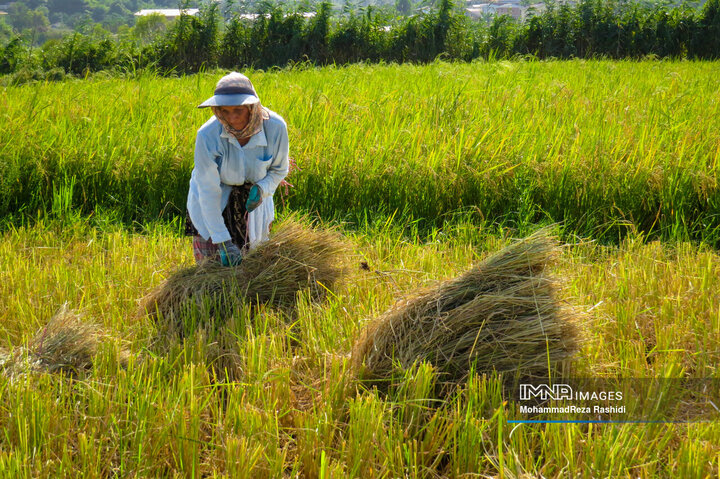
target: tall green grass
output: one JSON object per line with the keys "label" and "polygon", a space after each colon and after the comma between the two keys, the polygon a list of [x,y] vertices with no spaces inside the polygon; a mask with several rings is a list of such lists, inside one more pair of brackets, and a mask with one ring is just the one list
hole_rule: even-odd
{"label": "tall green grass", "polygon": [[[288,179],[295,185],[287,202],[292,207],[357,224],[382,216],[402,217],[426,234],[462,219],[517,228],[543,221],[563,223],[564,230],[615,244],[629,232],[662,238],[701,240],[718,247],[720,243],[720,198],[718,184],[720,152],[719,97],[716,79],[718,64],[699,62],[520,61],[464,64],[435,63],[427,66],[393,65],[249,72],[265,105],[283,115],[289,124],[291,154],[301,169]],[[125,79],[95,77],[82,81],[9,87],[0,91],[4,139],[0,147],[0,217],[18,224],[65,207],[86,214],[112,215],[125,224],[182,217],[191,169],[195,131],[210,115],[194,107],[211,94],[220,72],[170,79],[146,75]]]}
{"label": "tall green grass", "polygon": [[[427,399],[436,377],[430,364],[417,365],[386,395],[358,387],[348,374],[348,351],[366,321],[386,309],[394,299],[434,280],[453,276],[509,241],[504,235],[486,234],[468,223],[457,223],[455,232],[428,243],[400,239],[401,225],[376,226],[348,232],[359,257],[367,261],[371,271],[360,270],[322,304],[302,300],[291,324],[270,308],[242,308],[227,326],[234,341],[225,344],[240,359],[233,378],[212,374],[213,351],[221,334],[206,330],[169,345],[161,354],[153,348],[154,326],[134,316],[138,298],[161,282],[174,268],[193,261],[189,241],[178,237],[168,226],[147,227],[142,234],[111,226],[102,230],[83,220],[48,221],[4,232],[0,238],[0,321],[3,325],[0,347],[21,346],[66,301],[125,342],[133,354],[126,368],[120,366],[116,349],[109,343],[98,352],[92,373],[77,380],[45,374],[9,378],[0,373],[0,477],[281,477],[476,477],[481,474],[497,477],[716,477],[720,462],[720,428],[717,423],[626,425],[509,424],[507,420],[523,418],[512,401],[507,401],[496,378],[473,375],[457,394],[440,403]],[[720,309],[715,292],[720,288],[720,257],[709,248],[683,243],[665,245],[633,236],[614,248],[585,243],[566,248],[553,272],[565,280],[563,299],[587,311],[588,341],[577,358],[576,371],[610,376],[649,377],[667,374],[717,378]]]}

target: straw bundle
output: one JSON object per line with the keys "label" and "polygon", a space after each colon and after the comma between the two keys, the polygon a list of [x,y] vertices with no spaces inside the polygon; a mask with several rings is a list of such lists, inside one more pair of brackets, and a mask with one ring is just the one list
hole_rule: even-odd
{"label": "straw bundle", "polygon": [[[13,376],[33,372],[46,372],[53,373],[60,372],[73,376],[92,369],[94,358],[101,340],[105,336],[96,324],[83,320],[81,316],[68,308],[66,304],[49,320],[46,326],[38,330],[34,337],[30,340],[26,348],[17,348],[11,353],[0,354],[0,367],[6,375]],[[127,352],[121,351],[120,358],[123,363],[127,358]]]}
{"label": "straw bundle", "polygon": [[268,240],[249,252],[238,267],[225,267],[213,262],[207,262],[181,269],[173,274],[141,301],[141,314],[147,314],[168,324],[183,325],[183,318],[198,312],[201,318],[212,318],[224,321],[237,305],[268,303],[285,310],[294,307],[299,291],[309,289],[313,299],[321,298],[346,272],[345,254],[347,246],[336,231],[310,228],[291,218],[283,222]]}
{"label": "straw bundle", "polygon": [[397,304],[382,316],[370,323],[355,345],[353,351],[353,364],[360,377],[369,380],[387,380],[396,372],[410,368],[415,362],[428,361],[438,370],[440,383],[461,383],[474,365],[476,372],[521,372],[524,377],[547,377],[549,370],[578,349],[577,332],[572,313],[555,301],[555,282],[545,274],[545,268],[557,255],[559,248],[556,241],[541,231],[500,251],[455,279],[441,283]]}

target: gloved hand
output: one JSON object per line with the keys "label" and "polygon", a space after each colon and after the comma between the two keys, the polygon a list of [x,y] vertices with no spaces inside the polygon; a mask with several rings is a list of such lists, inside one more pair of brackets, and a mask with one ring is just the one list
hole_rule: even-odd
{"label": "gloved hand", "polygon": [[256,183],[251,187],[248,198],[246,202],[246,208],[247,212],[251,212],[259,206],[262,202],[262,190]]}
{"label": "gloved hand", "polygon": [[240,249],[230,240],[228,240],[219,244],[219,250],[221,262],[222,266],[237,266],[241,264],[242,258],[242,254]]}

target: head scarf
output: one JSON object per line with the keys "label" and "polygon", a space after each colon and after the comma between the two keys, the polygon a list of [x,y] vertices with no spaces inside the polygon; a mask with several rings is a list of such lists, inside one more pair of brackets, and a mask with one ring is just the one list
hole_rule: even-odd
{"label": "head scarf", "polygon": [[221,107],[213,106],[211,108],[214,114],[222,125],[227,133],[234,136],[239,141],[249,138],[262,130],[262,121],[269,119],[269,113],[259,102],[245,106],[250,110],[248,123],[243,129],[239,130],[234,129],[223,116],[220,110]]}

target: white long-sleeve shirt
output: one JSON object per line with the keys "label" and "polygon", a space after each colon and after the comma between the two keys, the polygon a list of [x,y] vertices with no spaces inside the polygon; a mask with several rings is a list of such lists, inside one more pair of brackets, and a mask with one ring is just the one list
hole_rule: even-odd
{"label": "white long-sleeve shirt", "polygon": [[269,110],[270,119],[263,121],[263,130],[252,136],[246,146],[241,146],[235,137],[227,133],[214,115],[197,131],[194,159],[194,168],[191,175],[187,206],[191,221],[201,236],[206,240],[211,239],[215,244],[232,239],[223,221],[222,212],[227,205],[232,186],[247,183],[257,183],[262,190],[262,203],[248,215],[248,239],[251,248],[268,238],[270,224],[274,218],[274,208],[273,195],[277,187],[289,172],[289,145],[286,122],[276,113]]}

